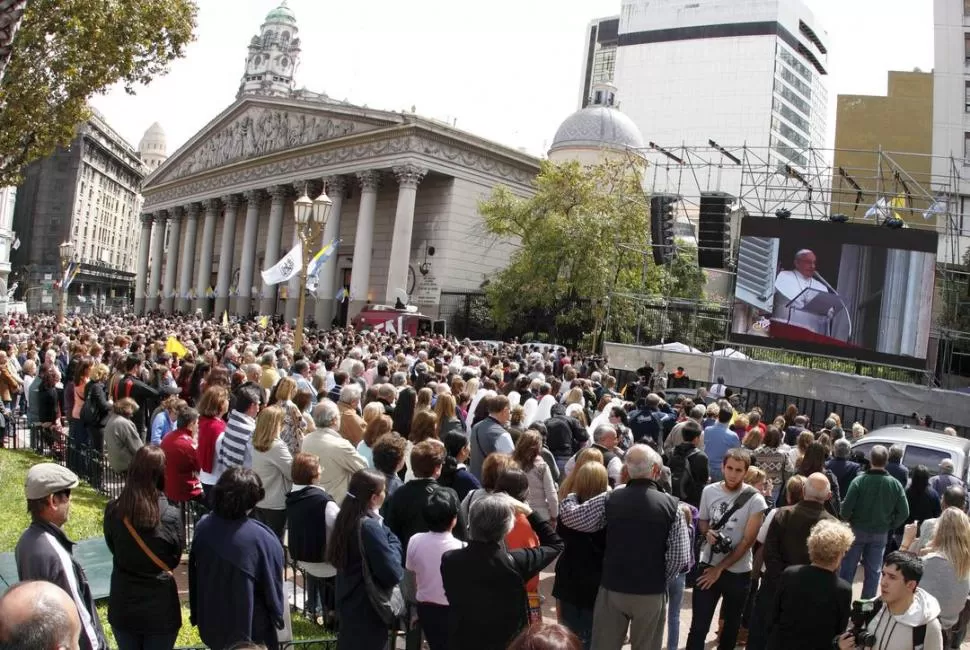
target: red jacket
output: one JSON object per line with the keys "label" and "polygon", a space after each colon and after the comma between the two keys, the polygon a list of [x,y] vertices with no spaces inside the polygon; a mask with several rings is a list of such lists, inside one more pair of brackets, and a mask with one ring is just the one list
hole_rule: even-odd
{"label": "red jacket", "polygon": [[212,472],[215,461],[215,449],[216,443],[220,435],[224,432],[226,424],[221,418],[214,418],[206,416],[201,416],[199,420],[198,448],[197,451],[198,459],[201,467],[201,471],[208,472]]}
{"label": "red jacket", "polygon": [[197,477],[197,473],[200,469],[199,459],[193,444],[191,431],[184,429],[178,429],[171,432],[163,438],[160,446],[166,456],[165,477],[165,492],[168,499],[173,502],[184,502],[193,499],[202,493],[201,485]]}

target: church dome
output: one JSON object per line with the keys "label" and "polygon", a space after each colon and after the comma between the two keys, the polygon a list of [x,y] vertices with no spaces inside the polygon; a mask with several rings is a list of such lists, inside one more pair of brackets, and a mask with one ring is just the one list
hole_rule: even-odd
{"label": "church dome", "polygon": [[268,23],[275,23],[296,24],[296,17],[292,10],[288,6],[286,0],[284,0],[279,6],[271,11],[267,16],[265,22]]}
{"label": "church dome", "polygon": [[148,129],[143,136],[139,144],[138,151],[142,153],[161,153],[163,156],[167,151],[167,140],[165,132],[159,123],[155,122]]}
{"label": "church dome", "polygon": [[603,105],[595,105],[580,110],[571,115],[561,124],[555,135],[550,151],[579,147],[601,147],[623,149],[631,148],[640,149],[644,146],[643,137],[633,120],[615,108]]}

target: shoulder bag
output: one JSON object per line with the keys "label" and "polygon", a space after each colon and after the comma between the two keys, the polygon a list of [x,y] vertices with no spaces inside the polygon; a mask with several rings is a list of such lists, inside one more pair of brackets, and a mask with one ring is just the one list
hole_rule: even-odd
{"label": "shoulder bag", "polygon": [[126,515],[123,519],[123,523],[134,540],[149,559],[162,571],[174,578],[173,568],[169,568],[147,545],[135,529]]}
{"label": "shoulder bag", "polygon": [[[717,531],[725,525],[735,513],[745,506],[748,501],[757,493],[757,490],[750,486],[745,485],[742,489],[742,493],[736,497],[731,507],[713,524],[709,526],[709,530]],[[704,542],[704,536],[699,534],[696,539],[694,551],[698,560],[687,574],[686,581],[687,585],[692,588],[696,585],[696,581],[700,578],[704,571],[712,566],[709,562],[703,562],[700,558]]]}
{"label": "shoulder bag", "polygon": [[389,626],[400,620],[404,615],[406,607],[403,595],[398,584],[387,590],[377,584],[368,565],[362,537],[362,520],[358,526],[358,539],[364,585],[370,603],[383,622]]}

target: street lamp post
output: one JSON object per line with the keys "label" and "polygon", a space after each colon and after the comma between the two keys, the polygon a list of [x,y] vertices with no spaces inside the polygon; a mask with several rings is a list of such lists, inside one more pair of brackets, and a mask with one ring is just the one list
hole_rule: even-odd
{"label": "street lamp post", "polygon": [[58,325],[63,324],[66,316],[67,306],[67,300],[66,273],[68,266],[72,260],[74,255],[74,244],[69,241],[65,241],[59,247],[59,254],[61,266],[61,275],[60,290],[58,312]]}
{"label": "street lamp post", "polygon": [[333,202],[327,195],[325,188],[316,199],[311,201],[305,190],[303,195],[294,202],[294,213],[298,235],[302,243],[302,261],[298,302],[298,313],[294,339],[294,350],[301,350],[303,344],[307,275],[311,254],[316,253],[312,249],[315,242],[324,229],[332,208]]}

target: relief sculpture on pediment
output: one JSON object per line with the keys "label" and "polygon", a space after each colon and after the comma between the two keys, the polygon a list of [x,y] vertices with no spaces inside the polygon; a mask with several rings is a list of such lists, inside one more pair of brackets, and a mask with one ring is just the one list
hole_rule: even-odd
{"label": "relief sculpture on pediment", "polygon": [[179,178],[234,162],[352,134],[357,126],[354,122],[334,119],[323,116],[269,109],[252,109],[237,118],[231,123],[210,135],[175,168],[172,177]]}

